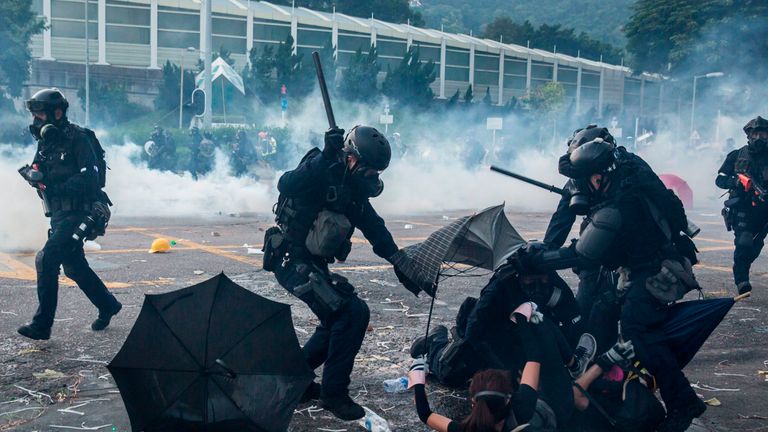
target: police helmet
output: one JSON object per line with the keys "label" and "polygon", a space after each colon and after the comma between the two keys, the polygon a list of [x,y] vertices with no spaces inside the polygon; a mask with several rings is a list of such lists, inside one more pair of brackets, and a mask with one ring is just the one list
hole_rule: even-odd
{"label": "police helmet", "polygon": [[388,167],[391,159],[391,149],[390,144],[385,136],[376,129],[372,127],[359,125],[352,128],[346,136],[343,149],[345,153],[354,155],[363,164],[371,168],[382,171]]}
{"label": "police helmet", "polygon": [[615,146],[599,137],[589,142],[583,144],[574,149],[569,156],[572,172],[575,177],[580,177],[584,178],[596,174],[609,172],[613,169],[616,158],[614,154]]}
{"label": "police helmet", "polygon": [[567,143],[569,153],[573,152],[575,149],[584,144],[592,141],[598,138],[611,145],[615,148],[616,142],[614,138],[610,133],[607,128],[599,127],[593,123],[584,128],[575,130],[572,136]]}
{"label": "police helmet", "polygon": [[159,149],[157,145],[154,141],[150,140],[149,140],[145,143],[144,148],[145,152],[151,157],[155,156],[159,151]]}
{"label": "police helmet", "polygon": [[768,121],[760,116],[758,116],[751,120],[745,125],[743,129],[748,136],[750,132],[754,130],[761,130],[768,131]]}
{"label": "police helmet", "polygon": [[60,108],[65,115],[69,105],[67,100],[63,94],[59,89],[54,87],[40,90],[35,93],[31,98],[26,101],[26,106],[29,112],[44,112],[48,115],[53,116],[54,111]]}

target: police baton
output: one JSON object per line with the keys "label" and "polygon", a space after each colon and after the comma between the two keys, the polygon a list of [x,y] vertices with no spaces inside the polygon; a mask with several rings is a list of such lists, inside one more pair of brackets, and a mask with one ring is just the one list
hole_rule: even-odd
{"label": "police baton", "polygon": [[321,92],[326,113],[330,129],[337,128],[337,127],[327,88],[325,77],[323,72],[319,54],[316,50],[312,54],[312,55],[317,75],[319,85]]}

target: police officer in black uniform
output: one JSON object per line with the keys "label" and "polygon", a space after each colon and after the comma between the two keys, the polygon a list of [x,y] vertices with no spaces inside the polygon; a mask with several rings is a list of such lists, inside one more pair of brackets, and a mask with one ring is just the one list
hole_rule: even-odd
{"label": "police officer in black uniform", "polygon": [[49,339],[57,305],[59,268],[63,265],[65,275],[74,281],[98,309],[98,318],[90,325],[93,330],[104,330],[109,324],[112,317],[119,312],[122,306],[110,292],[89,266],[84,254],[83,238],[95,238],[94,233],[105,227],[109,214],[109,200],[101,189],[99,166],[96,146],[101,150],[92,131],[70,123],[66,116],[68,102],[58,88],[39,90],[25,104],[34,117],[29,130],[38,142],[38,149],[32,165],[21,169],[20,173],[36,188],[44,203],[46,214],[51,220],[48,240],[36,257],[37,287],[39,306],[32,322],[19,328],[17,332],[29,338],[41,340]]}
{"label": "police officer in black uniform", "polygon": [[270,228],[265,235],[265,269],[273,271],[279,283],[287,290],[305,302],[320,320],[320,324],[303,348],[308,363],[313,370],[323,364],[322,386],[314,382],[307,390],[304,400],[320,398],[321,405],[340,419],[352,420],[364,417],[364,410],[349,397],[348,388],[355,357],[361,346],[370,318],[368,305],[355,294],[353,286],[344,278],[329,271],[328,264],[337,261],[344,261],[351,249],[350,238],[357,227],[372,245],[376,255],[392,261],[398,249],[382,218],[376,212],[368,200],[382,193],[383,184],[378,175],[389,165],[391,154],[389,141],[373,127],[356,126],[345,137],[342,129],[334,128],[325,133],[323,151],[316,148],[307,153],[296,168],[283,174],[278,182],[279,198],[276,209],[278,228]]}
{"label": "police officer in black uniform", "polygon": [[[611,270],[618,269],[623,276],[621,286],[626,291],[621,311],[621,329],[624,340],[632,340],[639,361],[655,376],[667,409],[667,416],[658,430],[662,432],[682,432],[690,426],[692,419],[701,415],[707,408],[691,388],[671,349],[657,333],[660,324],[669,319],[667,304],[682,297],[687,290],[698,287],[690,269],[690,259],[681,253],[683,240],[678,237],[685,228],[686,222],[682,205],[670,191],[657,194],[637,178],[638,173],[632,166],[617,158],[618,149],[601,139],[584,144],[574,150],[560,166],[560,172],[580,181],[586,181],[594,201],[600,203],[592,206],[589,221],[575,245],[550,251],[520,252],[517,257],[521,267],[527,271],[543,271],[589,265],[602,265]],[[676,276],[672,279],[665,278],[670,273]]]}
{"label": "police officer in black uniform", "polygon": [[748,139],[748,144],[739,149],[731,151],[720,168],[716,180],[716,185],[720,188],[729,190],[729,198],[725,203],[723,213],[728,231],[733,230],[735,235],[735,245],[733,271],[734,278],[739,294],[749,292],[753,289],[748,278],[751,265],[761,252],[768,229],[768,196],[763,196],[768,179],[768,120],[758,116],[743,126]]}

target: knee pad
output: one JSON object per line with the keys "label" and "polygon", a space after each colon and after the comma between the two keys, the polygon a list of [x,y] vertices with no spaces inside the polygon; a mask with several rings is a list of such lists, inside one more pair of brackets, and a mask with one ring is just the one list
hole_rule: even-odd
{"label": "knee pad", "polygon": [[43,271],[45,252],[44,254],[44,250],[40,250],[36,255],[35,259],[35,263],[36,271],[39,273]]}
{"label": "knee pad", "polygon": [[736,237],[735,245],[741,247],[753,247],[753,241],[754,233],[747,231],[740,231]]}

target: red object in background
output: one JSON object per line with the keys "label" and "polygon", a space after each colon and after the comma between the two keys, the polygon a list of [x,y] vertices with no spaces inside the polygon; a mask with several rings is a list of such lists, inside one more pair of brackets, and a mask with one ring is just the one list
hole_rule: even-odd
{"label": "red object in background", "polygon": [[682,202],[686,209],[691,209],[693,206],[693,192],[690,186],[683,179],[676,175],[672,174],[660,174],[659,177],[668,189],[672,189]]}

